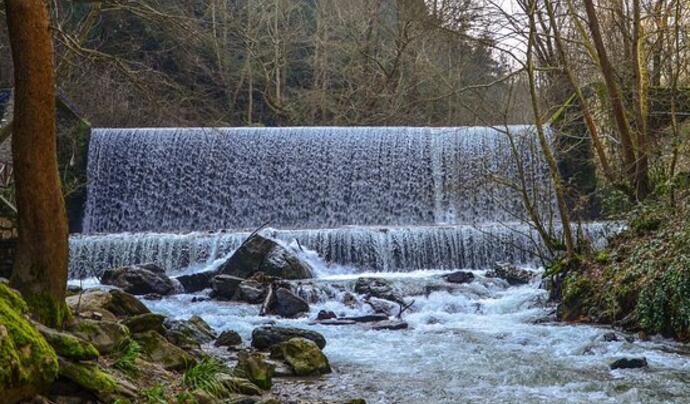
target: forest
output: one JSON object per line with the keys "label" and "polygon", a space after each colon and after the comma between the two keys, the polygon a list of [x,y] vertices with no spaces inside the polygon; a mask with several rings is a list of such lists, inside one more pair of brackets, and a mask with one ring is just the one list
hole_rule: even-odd
{"label": "forest", "polygon": [[677,0],[0,0],[0,397],[8,403],[287,403],[634,402],[685,402],[690,394],[687,368],[690,327],[690,2]]}

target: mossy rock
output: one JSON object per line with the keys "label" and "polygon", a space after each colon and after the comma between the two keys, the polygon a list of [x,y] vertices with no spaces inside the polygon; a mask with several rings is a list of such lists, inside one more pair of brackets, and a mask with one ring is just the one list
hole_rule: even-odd
{"label": "mossy rock", "polygon": [[122,402],[129,402],[129,399],[133,398],[137,395],[128,388],[124,386],[111,375],[107,373],[95,363],[75,363],[62,359],[59,362],[60,375],[97,396],[99,400],[107,403]]}
{"label": "mossy rock", "polygon": [[140,301],[134,296],[119,289],[107,290],[95,289],[71,296],[66,299],[68,305],[74,314],[78,315],[98,313],[106,320],[114,321],[118,318],[123,318],[150,313],[150,310]]}
{"label": "mossy rock", "polygon": [[269,390],[272,385],[272,379],[274,372],[274,366],[265,361],[261,354],[257,353],[240,352],[236,369],[237,373],[243,376],[262,389]]}
{"label": "mossy rock", "polygon": [[190,354],[169,342],[161,335],[153,330],[147,332],[134,335],[134,339],[140,344],[143,352],[154,362],[159,363],[167,370],[182,370],[193,365],[196,361]]}
{"label": "mossy rock", "polygon": [[303,338],[293,338],[272,348],[272,356],[286,361],[298,376],[306,376],[330,373],[331,369],[327,358],[313,341]]}
{"label": "mossy rock", "polygon": [[107,355],[111,353],[118,347],[124,344],[130,337],[130,333],[127,327],[117,322],[104,320],[100,321],[87,319],[78,319],[70,326],[70,332],[76,336],[90,343],[103,355]]}
{"label": "mossy rock", "polygon": [[78,361],[95,359],[99,357],[99,351],[90,343],[80,338],[70,334],[52,329],[39,324],[34,324],[38,331],[43,335],[47,342],[51,345],[58,355],[65,358]]}
{"label": "mossy rock", "polygon": [[3,402],[12,403],[28,398],[48,387],[57,376],[58,372],[58,360],[55,352],[42,335],[35,329],[27,318],[28,307],[18,292],[11,289],[4,283],[0,283],[0,387]]}
{"label": "mossy rock", "polygon": [[150,331],[155,331],[163,334],[165,330],[162,323],[165,321],[165,316],[159,314],[149,313],[134,316],[126,319],[121,322],[124,325],[133,333],[140,333]]}
{"label": "mossy rock", "polygon": [[225,387],[226,385],[228,391],[252,396],[259,396],[263,394],[263,391],[255,384],[248,379],[225,374],[218,375],[218,379]]}

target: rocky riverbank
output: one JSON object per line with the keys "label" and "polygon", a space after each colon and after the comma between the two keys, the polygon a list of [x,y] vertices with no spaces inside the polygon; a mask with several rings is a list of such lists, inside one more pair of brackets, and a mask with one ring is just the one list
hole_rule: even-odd
{"label": "rocky riverbank", "polygon": [[643,340],[655,334],[685,342],[690,342],[690,262],[690,210],[686,205],[670,209],[663,203],[643,207],[632,213],[629,228],[610,242],[607,248],[582,255],[571,261],[556,261],[547,271],[555,280],[552,295],[559,300],[558,315],[560,319],[571,322],[584,322],[613,325],[626,331],[639,333]]}

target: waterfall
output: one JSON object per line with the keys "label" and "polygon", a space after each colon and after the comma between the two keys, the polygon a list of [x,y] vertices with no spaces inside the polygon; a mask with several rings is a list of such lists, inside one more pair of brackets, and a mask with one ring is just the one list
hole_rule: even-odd
{"label": "waterfall", "polygon": [[[487,268],[498,262],[509,262],[517,264],[536,263],[540,249],[539,236],[525,224],[502,224],[492,223],[479,225],[387,227],[347,227],[332,229],[286,230],[265,229],[262,233],[290,244],[295,240],[304,248],[315,251],[328,262],[352,267],[359,271],[391,272],[424,269]],[[194,266],[208,266],[216,260],[227,256],[239,246],[249,233],[207,232],[195,232],[184,234],[166,234],[152,233],[73,236],[70,243],[71,253],[70,272],[73,277],[87,277],[95,275],[107,268],[146,262],[156,263],[172,272],[178,272]],[[595,243],[601,243],[607,236],[621,228],[619,224],[600,224],[584,225],[584,235]]]}
{"label": "waterfall", "polygon": [[[276,228],[293,229],[334,227],[352,225],[387,226],[481,223],[488,221],[514,221],[524,216],[521,198],[513,189],[500,184],[517,180],[513,155],[505,131],[510,131],[516,143],[516,150],[524,165],[529,192],[549,192],[547,171],[534,147],[530,129],[524,125],[504,128],[318,127],[305,128],[141,129],[98,129],[93,132],[89,149],[88,197],[83,228],[85,233],[153,232],[183,232],[226,229],[249,230],[266,223]],[[546,195],[540,200],[551,201]]]}

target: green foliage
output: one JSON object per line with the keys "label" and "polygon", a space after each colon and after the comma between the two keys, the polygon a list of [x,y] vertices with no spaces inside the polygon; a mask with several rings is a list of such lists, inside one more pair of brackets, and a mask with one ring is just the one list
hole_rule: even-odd
{"label": "green foliage", "polygon": [[145,403],[150,404],[164,404],[168,403],[165,392],[165,388],[162,384],[158,384],[153,387],[142,392],[142,397]]}
{"label": "green foliage", "polygon": [[609,252],[606,250],[600,250],[595,254],[594,258],[595,262],[599,263],[600,264],[606,264],[609,260]]}
{"label": "green foliage", "polygon": [[135,363],[137,358],[141,355],[141,347],[135,340],[129,339],[125,339],[117,349],[115,353],[117,358],[113,364],[113,367],[127,373],[134,374],[138,371]]}
{"label": "green foliage", "polygon": [[686,256],[680,256],[673,265],[664,272],[657,275],[652,280],[642,291],[636,311],[641,327],[650,333],[659,333],[666,336],[675,336],[682,340],[690,340],[690,259]]}
{"label": "green foliage", "polygon": [[199,389],[204,391],[216,397],[222,397],[230,392],[228,386],[223,382],[219,376],[229,373],[229,369],[224,365],[215,359],[208,357],[198,362],[197,364],[185,370],[183,377],[183,384],[192,390]]}
{"label": "green foliage", "polygon": [[600,190],[602,209],[604,216],[609,217],[617,217],[633,209],[634,205],[629,196],[621,189],[609,187],[604,187]]}
{"label": "green foliage", "polygon": [[198,403],[194,396],[190,392],[185,390],[177,394],[175,398],[176,398],[176,402],[179,404],[194,404]]}

